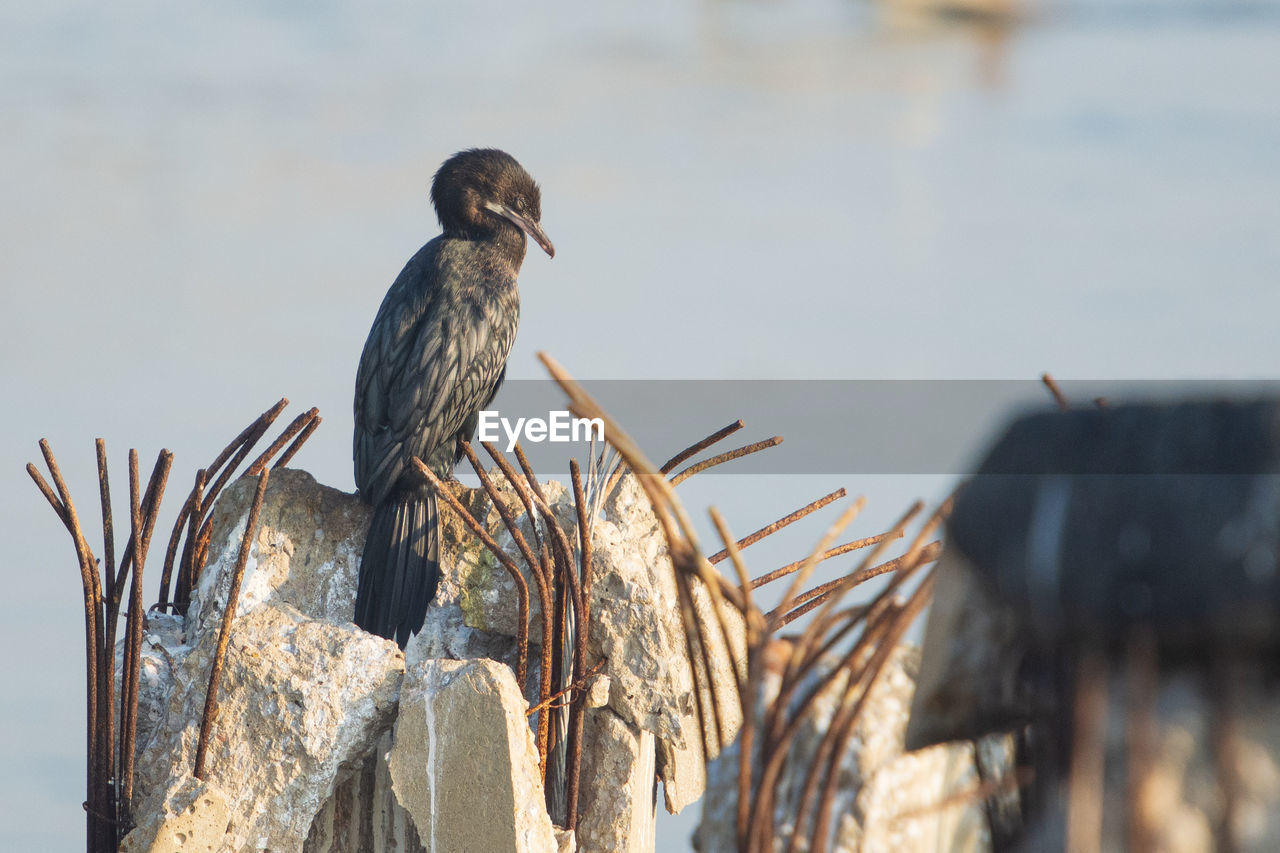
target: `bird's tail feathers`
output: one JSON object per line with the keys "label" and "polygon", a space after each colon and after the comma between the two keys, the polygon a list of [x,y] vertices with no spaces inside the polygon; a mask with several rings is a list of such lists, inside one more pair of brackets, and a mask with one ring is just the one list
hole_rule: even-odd
{"label": "bird's tail feathers", "polygon": [[439,580],[438,509],[436,494],[431,492],[394,496],[375,507],[360,566],[354,621],[360,628],[393,640],[404,649],[410,636],[419,630],[424,622],[427,605],[434,597]]}

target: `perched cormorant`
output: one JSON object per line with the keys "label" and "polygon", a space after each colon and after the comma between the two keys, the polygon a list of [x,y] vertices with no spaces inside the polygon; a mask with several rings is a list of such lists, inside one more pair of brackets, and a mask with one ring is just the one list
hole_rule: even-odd
{"label": "perched cormorant", "polygon": [[436,495],[410,463],[415,455],[443,479],[449,479],[460,456],[456,441],[473,436],[479,412],[492,401],[502,381],[519,320],[517,277],[525,255],[528,235],[552,258],[555,249],[540,227],[540,187],[512,156],[497,149],[474,149],[458,153],[444,163],[434,177],[431,195],[443,232],[413,255],[388,291],[378,311],[361,356],[355,385],[353,449],[356,485],[374,512],[360,567],[354,622],[366,630],[397,641],[402,648],[421,627],[439,580]]}

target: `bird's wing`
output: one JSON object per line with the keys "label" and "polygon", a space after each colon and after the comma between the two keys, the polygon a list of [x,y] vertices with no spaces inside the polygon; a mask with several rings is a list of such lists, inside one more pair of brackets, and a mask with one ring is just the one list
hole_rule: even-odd
{"label": "bird's wing", "polygon": [[[420,295],[407,286],[397,294],[402,281],[398,279],[379,312],[363,354],[357,377],[355,445],[354,450],[357,485],[373,504],[382,500],[417,456],[426,461],[433,451],[451,441],[469,415],[490,400],[501,377],[515,331],[509,307],[468,289],[448,286],[449,269],[436,269],[442,284]],[[408,268],[400,275],[406,285],[417,275]]]}

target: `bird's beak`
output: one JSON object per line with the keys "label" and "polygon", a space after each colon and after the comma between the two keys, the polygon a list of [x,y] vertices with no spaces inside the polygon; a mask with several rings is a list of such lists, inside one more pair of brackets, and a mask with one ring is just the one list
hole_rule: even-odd
{"label": "bird's beak", "polygon": [[555,248],[538,223],[522,215],[506,205],[497,204],[492,202],[488,202],[484,205],[493,212],[509,220],[523,231],[537,243],[550,258],[555,256]]}

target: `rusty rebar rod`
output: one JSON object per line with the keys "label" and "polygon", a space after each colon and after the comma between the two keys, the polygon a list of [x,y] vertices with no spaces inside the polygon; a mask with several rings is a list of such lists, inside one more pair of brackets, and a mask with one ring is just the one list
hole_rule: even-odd
{"label": "rusty rebar rod", "polygon": [[767,849],[760,846],[762,842],[772,845],[773,835],[773,803],[776,789],[790,745],[814,702],[830,688],[842,671],[846,670],[875,638],[874,632],[868,631],[862,634],[837,665],[821,676],[814,688],[802,697],[788,718],[785,714],[791,707],[790,695],[780,692],[769,705],[774,711],[782,711],[780,730],[774,735],[766,724],[762,729],[763,736],[760,754],[760,779],[756,786],[756,800],[753,804],[753,812],[749,834],[753,844],[751,849]]}
{"label": "rusty rebar rod", "polygon": [[321,416],[317,415],[312,418],[290,446],[284,452],[272,467],[276,469],[285,468],[323,421]]}
{"label": "rusty rebar rod", "polygon": [[866,497],[862,496],[853,501],[833,524],[827,530],[809,555],[796,570],[791,582],[776,609],[786,612],[790,607],[796,596],[803,588],[809,577],[837,537],[859,515],[866,504]]}
{"label": "rusty rebar rod", "polygon": [[238,595],[252,544],[257,535],[258,519],[269,478],[270,470],[260,472],[254,498],[250,508],[245,531],[231,579],[214,657],[211,668],[199,734],[193,774],[196,778],[204,780],[206,758],[210,733],[218,711],[218,691],[221,674],[229,641],[232,622],[238,605]]}
{"label": "rusty rebar rod", "polygon": [[[115,584],[115,592],[108,604],[105,648],[113,652],[125,581],[130,579],[130,605],[126,615],[125,640],[122,656],[119,721],[118,735],[113,731],[108,738],[108,749],[120,751],[114,790],[120,835],[133,826],[130,817],[142,633],[145,623],[145,615],[141,606],[143,568],[174,455],[165,449],[160,451],[144,494],[138,498],[137,450],[131,450],[129,458],[130,488],[130,539],[126,547]],[[107,727],[113,726],[112,709],[109,704],[105,710]]]}
{"label": "rusty rebar rod", "polygon": [[1042,382],[1053,397],[1060,410],[1065,411],[1070,409],[1071,405],[1056,380],[1047,372],[1042,374],[1041,379]]}
{"label": "rusty rebar rod", "polygon": [[193,546],[189,552],[184,549],[184,570],[182,575],[186,577],[185,594],[180,609],[183,613],[189,604],[190,593],[197,583],[206,561],[208,543],[211,536],[212,517],[208,515],[223,490],[246,457],[288,404],[288,398],[283,398],[266,411],[247,427],[227,446],[207,469],[207,479],[212,477],[212,483],[206,486],[204,495],[193,511],[192,518],[196,521],[188,531],[188,544]]}
{"label": "rusty rebar rod", "polygon": [[744,597],[744,618],[747,659],[746,679],[740,682],[738,693],[743,725],[739,733],[739,753],[737,787],[738,796],[735,823],[736,846],[740,850],[746,850],[749,830],[755,726],[754,706],[763,670],[763,649],[760,642],[763,631],[762,621],[752,599],[748,573],[739,551],[743,540],[735,541],[726,522],[718,510],[713,507],[708,512],[725,546],[724,552],[729,558],[736,571]]}
{"label": "rusty rebar rod", "polygon": [[[846,496],[846,489],[842,487],[835,491],[806,505],[741,539],[736,542],[736,548],[741,550],[752,545],[829,504]],[[724,560],[728,555],[728,547],[708,557],[708,562],[715,565]]]}
{"label": "rusty rebar rod", "polygon": [[[118,598],[116,594],[114,528],[105,441],[99,437],[95,443],[103,531],[104,557],[101,573],[105,579],[104,597],[106,604],[105,637],[100,646],[100,671],[110,673],[110,677],[99,679],[98,707],[104,712],[98,726],[97,755],[93,760],[97,766],[95,773],[99,783],[116,778],[116,746],[114,708],[115,701],[114,652]],[[108,816],[113,828],[118,826],[120,802],[117,789],[106,794]],[[113,830],[113,836],[120,835]]]}
{"label": "rusty rebar rod", "polygon": [[190,594],[194,584],[194,571],[193,566],[197,549],[197,541],[206,506],[205,493],[209,480],[210,473],[209,469],[199,469],[190,510],[187,514],[182,552],[179,559],[178,570],[173,599],[174,610],[180,615],[185,615],[190,601]]}
{"label": "rusty rebar rod", "polygon": [[[866,662],[873,657],[875,652],[884,645],[884,637],[892,620],[888,618],[881,618],[867,628],[869,637],[860,655],[851,660],[845,670],[846,678],[843,689],[838,690],[840,697],[814,754],[808,762],[796,807],[792,833],[785,853],[797,853],[800,840],[808,823],[813,800],[818,791],[818,784],[824,774],[822,769],[827,767],[827,760],[832,751],[843,722],[842,712],[846,709],[851,696],[855,695],[860,687],[864,687],[867,670]],[[820,833],[815,820],[814,827],[809,834],[809,844],[814,843],[814,838]],[[897,613],[896,608],[883,611],[888,617]]]}
{"label": "rusty rebar rod", "polygon": [[845,753],[854,725],[893,653],[907,630],[930,600],[933,589],[933,576],[931,572],[924,578],[903,607],[893,615],[886,635],[880,642],[867,668],[868,673],[862,690],[839,730],[833,749],[830,754],[815,823],[814,843],[810,849],[815,853],[826,853],[831,835],[823,830],[829,825],[840,760]]}
{"label": "rusty rebar rod", "polygon": [[[538,573],[538,560],[524,536],[517,521],[503,500],[500,492],[489,476],[468,441],[462,440],[457,443],[463,451],[478,478],[485,493],[511,535],[518,549],[526,561],[531,573]],[[536,524],[535,518],[530,517],[530,525]]]}
{"label": "rusty rebar rod", "polygon": [[[540,645],[539,678],[539,702],[552,693],[552,672],[554,665],[552,636],[554,619],[553,606],[555,596],[550,587],[554,573],[548,544],[544,541],[539,545],[540,559],[540,572],[547,580],[547,587],[539,587],[543,605],[542,616],[542,641]],[[541,778],[545,787],[547,774],[547,762],[550,738],[550,715],[542,712],[538,717],[536,740],[539,756]]]}
{"label": "rusty rebar rod", "polygon": [[[563,368],[545,353],[539,353],[538,357],[569,398],[569,410],[579,417],[599,417],[605,424],[605,433],[610,443],[636,475],[637,481],[648,497],[658,523],[668,544],[668,550],[678,587],[688,575],[697,576],[706,585],[715,605],[715,618],[723,623],[724,614],[719,607],[729,585],[700,555],[696,530],[683,507],[675,497],[673,485],[649,461],[643,452],[614,419],[595,402],[568,374]],[[700,639],[697,623],[690,611],[692,603],[679,596],[681,600],[681,614],[685,632],[686,655],[695,678],[699,676],[700,655],[693,646],[696,638]],[[700,688],[694,693],[698,709],[704,755],[710,752],[706,739],[707,721]],[[714,702],[714,685],[710,685],[709,694]]]}
{"label": "rusty rebar rod", "polygon": [[[890,581],[873,600],[866,611],[866,619],[878,618],[880,609],[892,598],[903,583],[912,576],[920,564],[918,556],[924,546],[924,542],[949,511],[952,502],[948,498],[919,530],[907,550],[905,557],[915,558],[915,562],[896,572]],[[812,630],[802,634],[783,673],[780,695],[786,692],[788,683],[794,684],[803,661],[814,660],[811,654],[820,641],[820,635]],[[814,621],[815,626],[827,625],[829,615],[848,587],[842,587],[839,592],[827,598]],[[917,501],[902,515],[891,530],[902,530],[923,508],[922,502]],[[862,560],[854,576],[871,565],[887,547],[887,539],[873,548]]]}
{"label": "rusty rebar rod", "polygon": [[[829,685],[836,672],[853,664],[856,656],[878,638],[883,612],[893,607],[893,597],[899,587],[914,573],[917,564],[894,575],[891,581],[866,608],[851,613],[849,624],[836,633],[837,637],[864,618],[868,627],[857,640],[841,665],[819,680],[819,684],[799,701],[799,709],[788,724],[785,713],[792,707],[793,693],[819,661],[816,648],[827,631],[832,627],[831,608],[843,593],[843,589],[828,601],[810,626],[793,645],[792,654],[782,674],[777,695],[766,711],[763,726],[765,738],[762,756],[767,756],[757,797],[770,804],[780,775],[782,758],[776,756],[779,749],[785,750],[803,713]],[[912,556],[920,550],[924,539],[949,505],[945,503],[917,535],[907,553]],[[902,529],[920,509],[917,502],[900,518],[894,529]],[[753,822],[751,836],[758,840],[762,832],[772,832],[771,814],[767,828]],[[885,545],[880,545],[862,561],[865,568],[883,549]],[[769,630],[777,629],[776,621],[766,622]]]}
{"label": "rusty rebar rod", "polygon": [[82,582],[85,614],[86,658],[86,813],[87,850],[93,851],[103,844],[105,823],[102,816],[106,814],[98,782],[101,770],[99,743],[99,713],[101,642],[101,615],[102,595],[95,561],[85,539],[71,497],[48,441],[41,438],[39,446],[57,491],[56,499],[34,465],[28,464],[28,472],[59,515],[70,533],[76,550]]}
{"label": "rusty rebar rod", "polygon": [[416,456],[410,461],[418,471],[472,531],[505,567],[516,585],[518,603],[517,638],[517,669],[518,683],[523,685],[527,667],[528,625],[528,611],[529,605],[527,584],[517,565],[496,543],[482,524],[472,516],[438,476],[433,472]]}
{"label": "rusty rebar rod", "polygon": [[[553,572],[550,566],[550,557],[547,546],[539,532],[537,521],[538,516],[527,478],[516,472],[512,465],[491,443],[481,442],[484,448],[502,471],[506,480],[518,494],[527,514],[539,553],[539,560],[532,567],[539,598],[541,622],[538,699],[540,704],[551,693],[553,620],[554,609]],[[545,784],[549,735],[549,714],[539,714],[536,732],[536,741],[539,757],[540,774]],[[525,685],[522,681],[521,688],[525,691]]]}
{"label": "rusty rebar rod", "polygon": [[289,403],[288,398],[282,398],[247,426],[224,448],[207,468],[208,476],[212,478],[215,474],[221,470],[223,464],[256,432],[255,442],[278,416]]}
{"label": "rusty rebar rod", "polygon": [[270,463],[271,459],[296,435],[309,425],[318,415],[318,408],[314,407],[309,410],[298,415],[281,433],[272,444],[255,459],[246,470],[245,473],[250,476],[255,476]]}
{"label": "rusty rebar rod", "polygon": [[561,699],[572,693],[583,691],[592,678],[599,673],[607,661],[603,656],[591,669],[568,685],[561,689],[551,694],[537,704],[530,707],[526,710],[526,716],[531,716],[543,709],[550,707]]}
{"label": "rusty rebar rod", "polygon": [[[827,560],[856,550],[901,538],[903,534],[902,530],[892,531],[851,541],[827,550],[816,559],[820,563]],[[789,564],[752,580],[750,585],[752,589],[756,589],[773,581],[789,575],[804,567],[808,560],[807,558]]]}
{"label": "rusty rebar rod", "polygon": [[134,760],[134,745],[136,737],[137,707],[140,673],[140,658],[142,634],[145,615],[142,604],[142,581],[146,550],[143,538],[144,520],[139,488],[136,450],[131,450],[129,455],[130,477],[130,508],[132,556],[132,568],[130,582],[130,604],[126,619],[126,639],[121,676],[121,695],[122,703],[120,723],[121,752],[120,761],[120,785],[119,800],[124,812],[122,816],[126,824],[132,825],[131,802],[133,790]]}
{"label": "rusty rebar rod", "polygon": [[900,569],[905,566],[931,562],[937,559],[941,551],[941,543],[936,541],[924,547],[918,555],[904,555],[867,568],[857,570],[837,579],[823,583],[799,595],[792,604],[794,608],[784,614],[774,610],[766,614],[766,618],[779,620],[779,625],[784,626],[826,602],[834,592],[841,594],[871,579]]}
{"label": "rusty rebar rod", "polygon": [[[549,533],[552,546],[552,553],[568,585],[569,598],[575,613],[583,613],[586,609],[579,580],[573,569],[572,548],[552,509],[546,500],[538,480],[521,447],[517,443],[515,451],[531,491],[535,504],[539,509]],[[586,632],[579,632],[575,636],[575,648],[573,658],[574,666],[578,668],[585,667],[586,649]]]}
{"label": "rusty rebar rod", "polygon": [[65,507],[33,463],[28,463],[26,469],[35,484],[49,503],[64,526],[70,531],[70,521]]}
{"label": "rusty rebar rod", "polygon": [[104,553],[102,571],[106,581],[105,597],[110,601],[113,597],[115,582],[115,567],[114,530],[105,442],[103,438],[98,438],[95,442],[103,531]]}
{"label": "rusty rebar rod", "polygon": [[[145,490],[141,498],[141,507],[143,520],[142,545],[148,548],[156,519],[159,504],[162,499],[173,456],[167,449],[162,449],[158,454]],[[133,559],[134,545],[131,538],[126,543],[120,561],[119,570],[114,580],[114,596],[107,597],[118,605],[123,592],[123,583]]]}
{"label": "rusty rebar rod", "polygon": [[[589,638],[591,570],[591,527],[579,463],[571,457],[570,465],[578,532],[579,556],[579,572],[581,576],[581,610],[576,613],[575,654],[579,645],[584,650],[582,657],[585,662],[586,645]],[[568,733],[566,797],[566,829],[576,831],[579,793],[583,726],[585,713],[585,697],[579,694],[572,697]],[[589,674],[575,671],[575,683],[586,681],[604,662],[603,657]]]}
{"label": "rusty rebar rod", "polygon": [[[183,531],[194,508],[198,505],[207,474],[206,469],[199,469],[196,474],[195,483],[175,521],[167,547],[161,575],[157,604],[153,605],[153,609],[164,610],[170,606],[169,597],[172,579],[172,572],[179,542]],[[181,573],[181,563],[178,569]]]}
{"label": "rusty rebar rod", "polygon": [[569,398],[568,409],[579,417],[599,418],[605,423],[605,432],[611,446],[619,453],[636,476],[637,481],[648,497],[673,556],[685,550],[700,552],[699,540],[694,525],[675,495],[674,487],[653,465],[641,449],[614,418],[599,405],[568,373],[563,367],[546,353],[540,351],[537,355],[554,380]]}
{"label": "rusty rebar rod", "polygon": [[664,475],[668,474],[678,465],[700,452],[717,443],[737,431],[743,428],[744,422],[738,419],[695,443],[671,458],[659,468],[659,472]]}
{"label": "rusty rebar rod", "polygon": [[678,485],[685,480],[694,475],[710,468],[781,444],[784,440],[782,436],[774,436],[767,439],[737,448],[691,465],[670,477],[671,485]]}
{"label": "rusty rebar rod", "polygon": [[[534,554],[522,533],[516,520],[468,442],[464,440],[458,442],[481,483],[482,487],[507,529],[525,560],[539,592],[540,603],[545,612],[547,605],[547,597],[544,590],[545,580],[541,573],[539,559]],[[517,666],[517,680],[523,692],[527,675],[527,624],[524,644],[526,648],[523,657],[524,666]],[[536,524],[536,520],[530,517],[530,525]],[[528,619],[527,609],[522,618]],[[544,635],[542,642],[546,643],[548,638]]]}
{"label": "rusty rebar rod", "polygon": [[519,497],[529,520],[529,525],[534,537],[534,545],[540,549],[542,544],[542,536],[536,520],[539,516],[534,503],[528,484],[522,474],[517,471],[492,442],[480,442],[482,446],[502,472],[506,481],[511,485]]}

